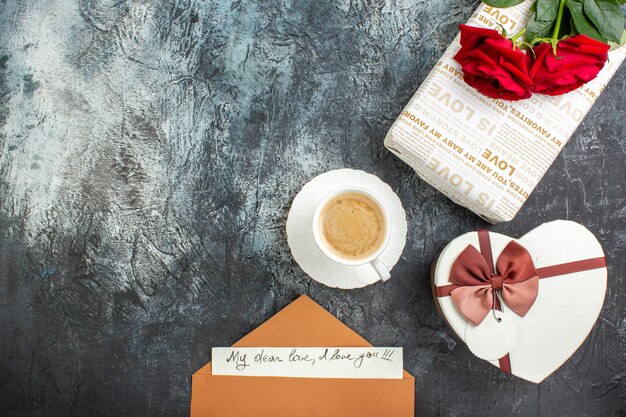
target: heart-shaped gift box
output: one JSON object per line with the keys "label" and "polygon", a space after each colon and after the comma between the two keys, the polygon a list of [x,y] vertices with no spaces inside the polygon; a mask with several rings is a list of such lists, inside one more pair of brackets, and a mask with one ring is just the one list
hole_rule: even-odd
{"label": "heart-shaped gift box", "polygon": [[473,353],[505,371],[532,382],[539,383],[556,370],[577,350],[589,334],[601,311],[607,286],[607,272],[604,253],[600,244],[590,231],[578,223],[560,220],[542,224],[517,240],[504,235],[483,231],[467,233],[456,238],[445,247],[433,265],[432,276],[433,295],[440,314],[459,338],[465,342]]}

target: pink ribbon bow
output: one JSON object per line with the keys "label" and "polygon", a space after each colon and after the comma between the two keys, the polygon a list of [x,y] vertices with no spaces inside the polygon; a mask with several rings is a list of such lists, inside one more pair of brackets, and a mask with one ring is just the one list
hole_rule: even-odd
{"label": "pink ribbon bow", "polygon": [[480,324],[492,308],[496,306],[495,292],[499,292],[504,303],[512,310],[521,316],[525,316],[534,303],[538,293],[538,286],[539,278],[531,257],[527,250],[518,243],[511,241],[501,253],[496,263],[495,273],[490,273],[491,269],[483,256],[474,246],[470,245],[460,254],[453,264],[449,281],[459,287],[451,291],[450,295],[456,307],[466,319],[476,325]]}

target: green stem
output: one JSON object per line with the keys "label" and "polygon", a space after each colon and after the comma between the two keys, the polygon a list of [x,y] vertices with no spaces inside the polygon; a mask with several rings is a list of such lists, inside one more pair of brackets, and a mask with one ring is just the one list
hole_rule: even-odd
{"label": "green stem", "polygon": [[559,32],[563,15],[565,3],[566,0],[560,0],[560,2],[557,16],[554,30],[551,38],[553,41],[557,39]]}
{"label": "green stem", "polygon": [[524,28],[515,34],[511,39],[511,40],[514,44],[516,40],[520,37],[525,34],[526,30],[525,26]]}

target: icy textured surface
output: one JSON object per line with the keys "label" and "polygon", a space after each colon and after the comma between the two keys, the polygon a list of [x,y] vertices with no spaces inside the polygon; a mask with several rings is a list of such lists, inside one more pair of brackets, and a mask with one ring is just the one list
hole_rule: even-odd
{"label": "icy textured surface", "polygon": [[[316,1],[0,0],[0,416],[188,415],[191,374],[209,360],[209,347],[229,345],[304,292],[375,344],[405,347],[408,370],[416,376],[416,410],[418,416],[505,415],[545,416],[556,415],[618,416],[626,410],[626,301],[623,295],[626,251],[625,170],[626,71],[623,66],[516,219],[492,229],[516,237],[546,220],[565,218],[581,222],[597,234],[609,257],[609,289],[602,315],[584,346],[555,374],[539,386],[516,379],[473,357],[463,344],[457,342],[435,311],[429,289],[429,266],[439,249],[456,235],[487,225],[425,184],[381,145],[387,129],[477,4],[475,0],[417,0],[380,2]],[[292,261],[283,230],[290,201],[304,183],[321,172],[340,167],[363,169],[381,176],[401,196],[409,221],[409,242],[389,282],[354,291],[331,290],[310,280]]]}

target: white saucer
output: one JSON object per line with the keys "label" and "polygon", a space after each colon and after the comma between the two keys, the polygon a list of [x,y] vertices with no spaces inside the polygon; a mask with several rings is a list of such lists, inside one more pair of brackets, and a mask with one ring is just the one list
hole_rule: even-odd
{"label": "white saucer", "polygon": [[390,187],[376,176],[362,171],[349,169],[340,169],[324,173],[314,178],[304,186],[294,199],[289,213],[286,226],[288,241],[292,254],[299,266],[313,279],[330,287],[335,287],[345,289],[360,288],[379,281],[380,277],[371,265],[347,266],[336,262],[327,257],[318,247],[314,239],[312,228],[312,221],[315,210],[320,200],[330,192],[337,188],[345,186],[357,186],[371,191],[380,198],[389,212],[391,231],[391,236],[387,247],[379,258],[390,271],[400,258],[406,242],[407,226],[405,213],[400,200]]}

